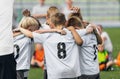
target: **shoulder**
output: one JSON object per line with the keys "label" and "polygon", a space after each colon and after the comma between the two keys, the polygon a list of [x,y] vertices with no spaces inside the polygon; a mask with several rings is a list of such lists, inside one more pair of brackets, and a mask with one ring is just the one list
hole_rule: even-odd
{"label": "shoulder", "polygon": [[45,23],[43,24],[42,25],[41,29],[50,29],[50,26]]}

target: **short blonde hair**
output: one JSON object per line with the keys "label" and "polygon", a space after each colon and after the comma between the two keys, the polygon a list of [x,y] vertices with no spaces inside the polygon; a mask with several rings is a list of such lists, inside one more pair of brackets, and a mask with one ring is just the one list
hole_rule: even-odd
{"label": "short blonde hair", "polygon": [[59,9],[57,8],[58,7],[53,6],[49,7],[49,9],[47,11],[47,18],[49,18],[53,15],[59,12]]}
{"label": "short blonde hair", "polygon": [[31,31],[33,31],[38,30],[41,26],[40,22],[36,19],[33,17],[23,17],[20,22],[19,25],[19,27],[21,27],[25,29],[27,29]]}
{"label": "short blonde hair", "polygon": [[41,25],[39,21],[35,18],[31,16],[30,15],[30,11],[27,9],[26,8],[23,12],[23,17],[20,22],[19,25],[19,27],[23,27],[21,28],[27,29],[32,31],[37,30],[39,29]]}

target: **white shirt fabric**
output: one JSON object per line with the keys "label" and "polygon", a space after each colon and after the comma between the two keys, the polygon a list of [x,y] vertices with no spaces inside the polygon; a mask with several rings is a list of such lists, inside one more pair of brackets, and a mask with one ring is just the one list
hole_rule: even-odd
{"label": "white shirt fabric", "polygon": [[97,51],[98,53],[97,48],[97,40],[95,35],[93,34],[87,34],[83,36],[81,36],[81,31],[83,30],[77,30],[78,33],[81,37],[83,41],[83,42],[82,46],[79,46],[80,59],[80,63],[81,67],[80,65],[81,71],[82,76],[83,74],[86,75],[92,75],[100,73],[99,72],[99,66],[97,56]]}
{"label": "white shirt fabric", "polygon": [[[81,75],[80,70],[80,64],[79,59],[78,46],[76,45],[72,35],[71,32],[66,29],[63,29],[68,33],[65,35],[61,35],[57,33],[45,33],[43,34],[33,33],[34,41],[37,43],[43,43],[43,44],[45,51],[46,64],[47,68],[48,79],[53,79],[68,78],[72,78],[77,77]],[[63,47],[61,44],[60,47],[58,43],[64,43]],[[64,57],[60,59],[61,56],[63,56],[66,55],[64,59]],[[63,51],[67,52],[65,53],[67,54],[63,54],[62,50]],[[61,54],[57,54],[60,52]],[[60,51],[61,49],[61,52]]]}
{"label": "white shirt fabric", "polygon": [[[22,34],[23,35],[19,35],[15,37],[14,38],[14,52],[17,64],[16,69],[17,70],[27,70],[25,69],[29,70],[30,68],[31,59],[34,51],[33,47],[34,49],[34,45],[33,41],[29,38]],[[18,54],[19,52],[19,55],[16,59],[16,57]],[[18,47],[16,47],[17,44]]]}
{"label": "white shirt fabric", "polygon": [[69,14],[73,11],[70,10],[66,7],[63,8],[63,12],[65,15],[66,19],[68,19]]}
{"label": "white shirt fabric", "polygon": [[13,53],[13,42],[12,27],[12,20],[13,10],[13,6],[14,0],[1,0],[0,3],[0,56],[9,54]]}
{"label": "white shirt fabric", "polygon": [[[35,14],[47,14],[47,9],[48,11],[49,6],[45,5],[41,5],[39,4],[35,6],[34,6],[32,10],[32,14],[34,15]],[[42,18],[39,19],[39,20],[42,25],[46,20],[46,17]]]}
{"label": "white shirt fabric", "polygon": [[47,22],[43,23],[41,28],[39,29],[51,29],[49,25],[48,25],[45,23]]}
{"label": "white shirt fabric", "polygon": [[113,50],[113,48],[112,43],[108,34],[106,33],[108,32],[102,32],[101,37],[104,38],[105,38],[104,44],[104,48],[109,52],[112,52]]}

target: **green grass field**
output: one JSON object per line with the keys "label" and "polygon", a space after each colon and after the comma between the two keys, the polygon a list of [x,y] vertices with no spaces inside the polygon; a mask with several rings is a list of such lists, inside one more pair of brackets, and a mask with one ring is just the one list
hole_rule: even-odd
{"label": "green grass field", "polygon": [[[114,49],[113,53],[113,57],[116,58],[118,53],[120,50],[120,28],[105,28],[104,30],[108,32],[113,44]],[[101,79],[120,79],[120,67],[118,67],[114,66],[114,71],[103,71],[100,73]],[[43,73],[41,69],[39,68],[31,68],[30,72],[29,77],[28,79],[43,79]]]}

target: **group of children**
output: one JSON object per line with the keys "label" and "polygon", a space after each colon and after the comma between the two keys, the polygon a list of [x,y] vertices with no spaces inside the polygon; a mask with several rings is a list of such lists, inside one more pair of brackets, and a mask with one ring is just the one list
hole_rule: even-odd
{"label": "group of children", "polygon": [[[98,44],[102,44],[102,40],[101,37],[98,32],[96,25],[88,22],[84,21],[81,15],[80,10],[79,8],[75,7],[72,8],[73,12],[68,16],[68,20],[66,20],[65,15],[59,11],[57,7],[53,6],[51,6],[48,10],[47,12],[46,21],[45,23],[41,25],[39,21],[36,18],[32,17],[29,10],[25,10],[23,13],[23,17],[19,24],[19,28],[18,29],[13,31],[14,35],[14,45],[15,51],[14,51],[17,64],[16,73],[17,71],[17,79],[26,79],[28,78],[28,74],[33,53],[35,48],[33,47],[37,46],[36,51],[40,50],[44,51],[44,54],[40,60],[42,63],[37,63],[37,61],[32,60],[34,65],[36,63],[44,69],[45,73],[44,75],[45,75],[44,79],[100,79],[99,70],[99,64],[97,55],[98,53],[97,48]],[[42,62],[41,60],[45,60],[43,61]],[[106,57],[107,59],[107,54]]]}

